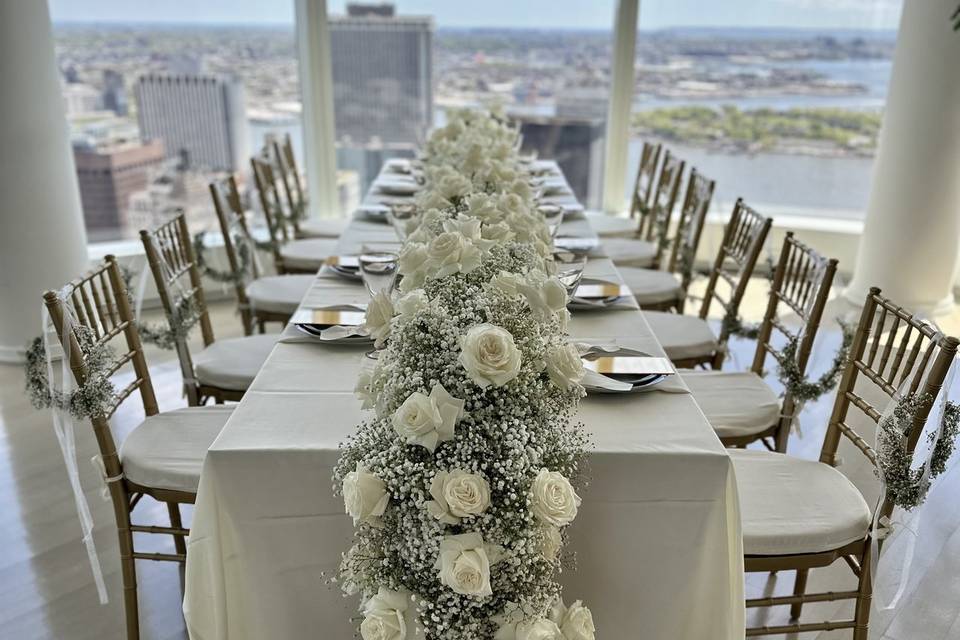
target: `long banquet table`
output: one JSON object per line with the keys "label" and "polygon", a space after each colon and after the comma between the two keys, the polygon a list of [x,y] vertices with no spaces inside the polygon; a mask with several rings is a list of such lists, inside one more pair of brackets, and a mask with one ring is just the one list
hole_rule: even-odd
{"label": "long banquet table", "polygon": [[[342,553],[351,545],[353,526],[340,498],[333,496],[331,478],[339,446],[365,416],[352,391],[368,345],[311,344],[282,337],[208,453],[202,472],[188,551],[184,612],[192,640],[301,639],[350,639],[357,633],[358,600],[341,596],[338,585],[331,583]],[[685,640],[731,640],[744,638],[743,571],[737,490],[731,461],[683,383],[678,378],[641,394],[587,396],[578,413],[593,439],[588,464],[589,485],[581,492],[583,503],[569,535],[576,563],[560,575],[566,601],[582,599],[592,610],[600,639]],[[623,308],[574,312],[570,333],[578,341],[628,346],[655,355],[664,355],[637,305],[627,303]],[[301,306],[367,301],[363,287],[322,270]],[[340,240],[343,254],[397,240],[390,226],[356,218]],[[606,258],[591,259],[585,276],[600,281],[620,281],[615,268]],[[590,236],[589,224],[583,216],[569,216],[559,235]]]}

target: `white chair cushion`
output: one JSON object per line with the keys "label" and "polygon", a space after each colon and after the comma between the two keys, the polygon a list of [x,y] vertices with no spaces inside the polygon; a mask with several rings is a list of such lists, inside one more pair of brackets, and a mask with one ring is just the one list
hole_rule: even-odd
{"label": "white chair cushion", "polygon": [[584,213],[588,220],[593,231],[599,236],[603,238],[610,237],[618,237],[629,238],[635,236],[638,230],[639,224],[637,220],[626,217],[610,215],[599,211],[588,211]]}
{"label": "white chair cushion", "polygon": [[293,313],[315,280],[315,276],[308,274],[290,274],[292,275],[271,276],[259,278],[249,283],[246,287],[246,293],[254,310],[282,313]]}
{"label": "white chair cushion", "polygon": [[218,405],[206,407],[188,407],[148,417],[127,436],[120,449],[120,454],[125,476],[134,483],[146,487],[196,493],[203,461],[208,450],[233,412],[234,406]]}
{"label": "white chair cushion", "polygon": [[761,377],[752,372],[702,371],[684,371],[679,373],[691,391],[697,403],[720,438],[747,436],[763,432],[778,422],[781,408],[780,399]]}
{"label": "white chair cushion", "polygon": [[286,267],[314,271],[318,270],[329,256],[336,255],[338,241],[333,239],[303,239],[289,242],[281,247],[280,254]]}
{"label": "white chair cushion", "polygon": [[324,218],[314,219],[313,218],[302,221],[299,225],[300,234],[305,238],[338,238],[347,227],[349,220],[345,218]]}
{"label": "white chair cushion", "polygon": [[604,238],[601,242],[601,251],[603,255],[611,259],[616,266],[649,267],[653,265],[657,252],[656,247],[653,243],[638,239],[628,238]]}
{"label": "white chair cushion", "polygon": [[818,553],[836,549],[865,537],[871,521],[871,512],[862,495],[849,479],[833,467],[819,462],[761,450],[729,450],[736,476],[740,501],[744,554],[761,556]]}
{"label": "white chair cushion", "polygon": [[702,320],[698,317],[657,311],[645,311],[644,314],[651,328],[667,355],[673,360],[707,357],[711,356],[717,349],[717,339],[706,321]]}
{"label": "white chair cushion", "polygon": [[675,275],[665,271],[632,267],[618,267],[618,271],[624,282],[632,291],[637,301],[641,306],[645,304],[649,305],[667,302],[679,299],[682,295],[680,282]]}
{"label": "white chair cushion", "polygon": [[201,384],[228,390],[244,391],[248,388],[278,339],[279,334],[261,334],[237,338],[218,340],[197,354],[193,358],[196,377]]}

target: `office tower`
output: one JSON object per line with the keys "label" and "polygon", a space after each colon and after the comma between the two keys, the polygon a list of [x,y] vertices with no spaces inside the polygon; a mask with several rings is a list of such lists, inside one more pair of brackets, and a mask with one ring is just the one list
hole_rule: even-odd
{"label": "office tower", "polygon": [[103,80],[102,103],[104,109],[112,111],[119,116],[125,116],[128,112],[128,105],[124,79],[121,74],[111,69],[108,69],[103,71]]}
{"label": "office tower", "polygon": [[347,4],[347,16],[334,16],[329,19],[337,138],[344,143],[362,146],[378,141],[386,143],[417,143],[432,123],[433,106],[432,87],[432,49],[433,23],[430,17],[396,15],[392,4]]}
{"label": "office tower", "polygon": [[242,171],[248,163],[248,134],[242,86],[238,80],[221,76],[159,73],[153,73],[140,77],[135,87],[141,136],[143,140],[161,139],[167,156],[181,160],[185,168],[221,171]]}
{"label": "office tower", "polygon": [[145,143],[133,142],[116,142],[99,145],[75,142],[73,149],[86,228],[92,239],[106,240],[120,238],[127,226],[127,215],[131,195],[146,188],[150,181],[151,175],[162,167],[164,160],[164,148],[162,142],[156,140]]}
{"label": "office tower", "polygon": [[65,112],[68,118],[73,118],[86,115],[97,111],[101,109],[102,105],[100,92],[90,85],[79,83],[69,83],[64,85],[62,91],[65,108]]}
{"label": "office tower", "polygon": [[554,117],[511,115],[511,119],[520,124],[520,131],[523,137],[522,149],[526,152],[536,151],[540,157],[555,159],[563,171],[568,182],[580,201],[588,208],[599,208],[602,192],[603,158],[605,129],[603,120],[598,118]]}

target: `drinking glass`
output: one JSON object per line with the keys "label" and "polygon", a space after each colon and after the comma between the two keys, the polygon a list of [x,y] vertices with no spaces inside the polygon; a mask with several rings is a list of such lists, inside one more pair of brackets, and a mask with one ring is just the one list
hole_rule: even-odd
{"label": "drinking glass", "polygon": [[555,238],[561,224],[563,220],[565,211],[562,207],[555,205],[542,205],[537,208],[543,216],[551,236],[551,238]]}
{"label": "drinking glass", "polygon": [[568,297],[572,297],[579,286],[588,257],[584,254],[575,254],[571,252],[562,251],[554,252],[554,257],[557,269],[557,277],[567,291]]}
{"label": "drinking glass", "polygon": [[390,208],[389,218],[399,239],[403,241],[412,230],[413,225],[417,218],[417,212],[416,207],[409,205],[396,205]]}
{"label": "drinking glass", "polygon": [[388,294],[392,292],[395,285],[398,273],[398,255],[390,252],[364,252],[359,257],[360,272],[365,286],[371,297],[382,291],[386,291]]}

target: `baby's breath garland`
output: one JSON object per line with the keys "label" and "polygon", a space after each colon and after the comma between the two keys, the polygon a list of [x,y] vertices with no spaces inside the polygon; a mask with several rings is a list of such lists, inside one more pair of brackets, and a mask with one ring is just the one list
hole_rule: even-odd
{"label": "baby's breath garland", "polygon": [[91,328],[81,325],[75,325],[73,329],[87,369],[87,380],[69,394],[52,388],[48,377],[47,356],[43,338],[39,337],[34,338],[26,350],[25,372],[26,390],[30,397],[32,405],[37,409],[60,408],[77,419],[88,419],[106,414],[116,399],[116,390],[109,377],[109,370],[114,358],[114,352],[107,344],[99,344]]}
{"label": "baby's breath garland", "polygon": [[887,499],[893,504],[906,510],[911,510],[924,502],[932,481],[946,470],[946,465],[953,453],[960,426],[960,405],[947,401],[944,406],[941,425],[929,434],[930,442],[936,439],[931,455],[928,474],[924,466],[914,467],[912,454],[908,451],[907,442],[917,411],[935,401],[929,394],[914,393],[902,396],[891,412],[880,421],[877,428],[877,473],[884,482]]}
{"label": "baby's breath garland", "polygon": [[238,233],[232,236],[238,262],[237,270],[221,270],[214,267],[207,261],[207,248],[205,244],[206,231],[200,231],[195,234],[193,239],[194,253],[196,257],[197,266],[203,275],[217,282],[233,284],[243,284],[249,276],[252,262],[250,243]]}
{"label": "baby's breath garland", "polygon": [[790,336],[778,359],[777,375],[785,390],[798,403],[813,401],[835,388],[846,362],[855,334],[854,327],[838,319],[842,333],[842,339],[841,344],[834,356],[831,366],[814,381],[809,380],[805,374],[800,370],[796,355],[799,347],[800,336]]}
{"label": "baby's breath garland", "polygon": [[494,116],[468,111],[453,114],[447,126],[433,133],[423,152],[426,187],[418,196],[419,224],[408,236],[400,255],[401,295],[396,299],[379,293],[368,306],[366,324],[380,349],[376,363],[362,373],[356,392],[374,413],[343,446],[333,481],[357,527],[354,546],[344,554],[339,578],[346,593],[360,593],[363,599],[360,635],[366,640],[402,640],[406,638],[504,640],[590,640],[595,635],[591,613],[578,602],[564,607],[557,581],[566,526],[575,518],[580,501],[573,486],[582,482],[580,463],[587,446],[584,430],[572,419],[583,392],[581,359],[565,337],[567,294],[552,272],[549,232],[535,208],[528,178],[519,166],[515,132]]}

